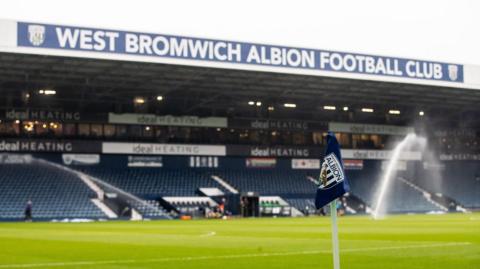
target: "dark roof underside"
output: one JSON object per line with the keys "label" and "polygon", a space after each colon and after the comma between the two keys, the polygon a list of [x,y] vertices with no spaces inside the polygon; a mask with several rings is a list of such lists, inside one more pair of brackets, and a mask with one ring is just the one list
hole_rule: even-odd
{"label": "dark roof underside", "polygon": [[[31,55],[0,53],[0,88],[1,94],[0,107],[5,108],[17,107],[50,108],[69,110],[86,110],[126,112],[136,111],[131,100],[138,95],[147,98],[147,105],[141,112],[165,113],[183,115],[232,115],[251,116],[259,110],[267,110],[267,106],[273,106],[280,117],[283,110],[291,117],[309,117],[317,113],[325,113],[323,105],[347,106],[353,111],[366,107],[373,107],[377,111],[388,111],[388,109],[398,109],[412,115],[420,110],[430,111],[436,114],[451,115],[478,114],[480,110],[480,90],[464,89],[336,78],[234,70],[161,64]],[[44,97],[36,96],[38,89],[51,88],[57,90],[57,95],[48,100]],[[252,113],[252,107],[247,104],[249,100],[262,101],[262,107],[256,108]],[[297,108],[288,110],[281,106],[287,102],[297,104]],[[27,104],[21,97],[26,93],[30,93],[31,97]],[[163,95],[164,101],[159,103],[154,99],[158,95]]]}

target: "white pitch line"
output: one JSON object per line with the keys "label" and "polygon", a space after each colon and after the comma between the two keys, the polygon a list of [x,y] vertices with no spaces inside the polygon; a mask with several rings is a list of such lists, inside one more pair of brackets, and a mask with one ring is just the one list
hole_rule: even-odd
{"label": "white pitch line", "polygon": [[[165,258],[149,259],[136,260],[132,259],[122,260],[87,261],[69,262],[36,263],[26,264],[0,264],[0,268],[25,268],[48,267],[84,266],[93,265],[124,264],[160,262],[183,261],[210,260],[219,259],[245,258],[254,257],[288,256],[302,255],[323,254],[330,253],[331,251],[311,250],[313,251],[284,252],[270,253],[259,253],[243,254],[231,255],[209,256],[198,256]],[[471,245],[471,242],[452,242],[454,243],[449,243],[427,244],[403,246],[358,248],[341,249],[341,252],[356,252],[371,251],[394,250],[405,249],[428,248],[443,247],[460,246]]]}
{"label": "white pitch line", "polygon": [[217,235],[216,234],[216,232],[214,231],[210,232],[209,232],[205,234],[200,235],[200,237],[209,237]]}
{"label": "white pitch line", "polygon": [[467,242],[454,242],[450,243],[446,243],[428,244],[418,245],[402,246],[382,247],[359,248],[355,249],[345,249],[340,251],[347,252],[359,252],[365,251],[386,250],[398,250],[402,249],[423,248],[427,248],[442,247],[459,246],[463,246],[470,245],[473,243]]}

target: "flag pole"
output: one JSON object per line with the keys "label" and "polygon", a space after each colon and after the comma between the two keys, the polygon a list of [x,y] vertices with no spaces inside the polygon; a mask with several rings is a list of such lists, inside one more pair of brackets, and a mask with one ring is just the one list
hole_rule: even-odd
{"label": "flag pole", "polygon": [[338,235],[337,216],[336,199],[334,199],[330,204],[331,225],[332,227],[332,245],[333,261],[334,269],[340,269],[339,245]]}

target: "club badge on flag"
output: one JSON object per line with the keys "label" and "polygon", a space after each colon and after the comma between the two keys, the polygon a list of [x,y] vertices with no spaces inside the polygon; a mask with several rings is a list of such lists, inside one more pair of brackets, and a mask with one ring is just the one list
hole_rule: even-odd
{"label": "club badge on flag", "polygon": [[349,186],[345,174],[340,151],[340,146],[333,132],[329,132],[327,136],[327,149],[321,167],[319,182],[319,186],[317,190],[315,204],[317,208],[320,208],[349,191]]}

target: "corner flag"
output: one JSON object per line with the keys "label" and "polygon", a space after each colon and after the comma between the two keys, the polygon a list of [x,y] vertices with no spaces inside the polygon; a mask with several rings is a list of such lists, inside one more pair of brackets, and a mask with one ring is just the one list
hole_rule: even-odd
{"label": "corner flag", "polygon": [[330,213],[332,225],[332,249],[334,269],[340,269],[340,259],[339,246],[338,233],[337,216],[336,199],[349,191],[349,185],[345,174],[339,146],[338,142],[333,132],[328,132],[327,139],[327,147],[324,159],[321,168],[319,186],[317,190],[315,205],[316,205],[317,209],[322,207],[329,203],[330,203]]}
{"label": "corner flag", "polygon": [[319,182],[319,186],[317,190],[315,204],[317,209],[322,207],[349,191],[349,185],[345,174],[340,151],[340,146],[333,132],[328,132],[327,139],[327,146],[325,156],[322,163]]}

